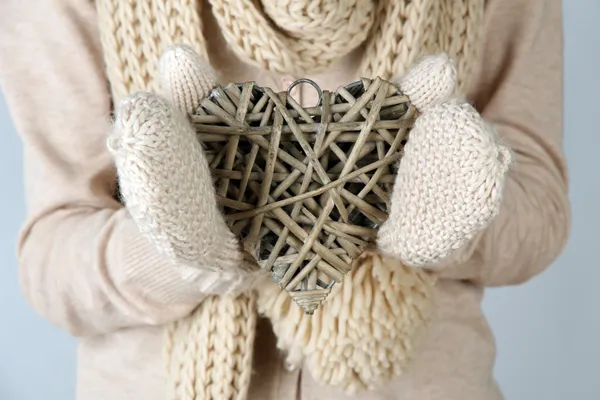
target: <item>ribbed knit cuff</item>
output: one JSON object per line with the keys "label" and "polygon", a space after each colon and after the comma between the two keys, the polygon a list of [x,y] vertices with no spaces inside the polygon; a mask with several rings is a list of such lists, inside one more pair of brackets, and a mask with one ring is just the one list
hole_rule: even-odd
{"label": "ribbed knit cuff", "polygon": [[160,315],[163,311],[170,314],[180,314],[191,311],[208,295],[237,294],[251,289],[261,273],[257,271],[249,273],[241,270],[217,272],[204,270],[190,266],[176,265],[156,250],[154,246],[141,234],[133,221],[126,220],[122,231],[123,235],[119,251],[121,260],[115,260],[117,264],[111,274],[116,286],[120,286],[123,291],[122,295],[126,296],[130,302],[134,302],[139,309],[145,309],[154,314],[159,313],[158,319],[162,319]]}
{"label": "ribbed knit cuff", "polygon": [[439,271],[441,278],[459,280],[465,279],[476,280],[482,277],[485,271],[482,263],[477,256],[477,251],[485,234],[485,231],[480,231],[473,238],[460,248],[451,252],[449,256],[435,264],[428,266],[428,269]]}

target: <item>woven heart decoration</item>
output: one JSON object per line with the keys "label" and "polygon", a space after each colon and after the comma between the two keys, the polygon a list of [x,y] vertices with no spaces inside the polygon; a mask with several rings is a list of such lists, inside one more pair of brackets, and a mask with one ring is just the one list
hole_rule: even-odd
{"label": "woven heart decoration", "polygon": [[[401,157],[402,148],[417,111],[410,101],[394,84],[378,78],[373,80],[363,79],[332,92],[321,90],[315,82],[305,79],[294,82],[286,92],[276,93],[269,88],[258,87],[252,82],[216,87],[192,116],[192,121],[204,146],[213,175],[220,203],[232,231],[239,236],[246,250],[255,256],[262,267],[270,271],[273,281],[286,290],[307,314],[312,314],[326,298],[336,282],[340,282],[351,269],[352,263],[363,251],[371,246],[378,228],[387,218],[396,165]],[[289,93],[293,87],[303,83],[311,84],[319,93],[319,102],[315,107],[302,108]]]}

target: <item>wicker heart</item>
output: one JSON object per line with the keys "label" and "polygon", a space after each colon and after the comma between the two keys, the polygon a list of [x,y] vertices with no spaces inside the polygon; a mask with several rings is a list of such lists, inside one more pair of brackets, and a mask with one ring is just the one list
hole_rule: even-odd
{"label": "wicker heart", "polygon": [[[354,260],[373,242],[378,228],[387,218],[390,205],[389,197],[395,177],[395,166],[400,158],[407,133],[414,121],[415,109],[407,98],[390,82],[378,78],[373,80],[364,79],[341,88],[334,93],[321,90],[314,82],[305,79],[295,82],[287,92],[277,93],[267,87],[261,88],[251,82],[218,87],[204,100],[192,119],[210,163],[220,203],[232,230],[239,236],[246,250],[256,256],[262,267],[270,270],[273,281],[286,290],[307,314],[312,314],[327,296],[336,282],[340,282],[352,266]],[[319,93],[319,102],[315,107],[303,108],[289,94],[292,87],[301,83],[312,84]]]}

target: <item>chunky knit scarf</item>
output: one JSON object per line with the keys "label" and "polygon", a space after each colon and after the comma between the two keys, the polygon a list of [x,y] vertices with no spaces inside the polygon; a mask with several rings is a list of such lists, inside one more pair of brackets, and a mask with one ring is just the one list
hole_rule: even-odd
{"label": "chunky knit scarf", "polygon": [[[246,397],[252,369],[252,351],[258,310],[271,318],[280,349],[287,351],[289,368],[298,368],[305,362],[317,380],[351,390],[374,386],[402,372],[410,357],[413,339],[417,334],[426,305],[432,280],[381,256],[368,253],[359,259],[355,268],[331,294],[329,300],[311,317],[306,316],[277,285],[266,285],[258,296],[252,293],[236,297],[227,296],[211,297],[204,301],[192,315],[173,324],[168,328],[164,347],[169,398],[181,400],[204,399],[242,399]],[[207,0],[227,43],[240,59],[271,72],[305,76],[323,71],[359,46],[364,47],[359,76],[389,79],[399,76],[422,55],[444,51],[457,61],[459,91],[463,91],[476,63],[485,0],[260,0]],[[157,61],[164,50],[174,44],[186,44],[210,61],[202,28],[201,11],[207,4],[201,0],[96,0],[106,67],[114,102],[137,91],[161,92]],[[366,306],[361,308],[359,299],[368,298],[371,304],[394,304],[398,309],[379,312]],[[335,346],[341,341],[351,341],[352,347]],[[406,305],[406,296],[412,296],[410,307]],[[378,329],[380,337],[372,337]]]}

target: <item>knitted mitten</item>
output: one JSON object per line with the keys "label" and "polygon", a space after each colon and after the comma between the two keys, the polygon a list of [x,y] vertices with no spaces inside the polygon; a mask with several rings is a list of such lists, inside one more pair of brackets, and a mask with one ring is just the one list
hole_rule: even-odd
{"label": "knitted mitten", "polygon": [[399,82],[401,90],[410,97],[421,114],[417,119],[404,148],[405,153],[400,163],[393,191],[389,218],[380,228],[378,236],[378,246],[382,254],[397,258],[410,267],[433,266],[449,257],[488,225],[498,212],[506,175],[511,161],[511,154],[494,130],[469,103],[449,97],[454,90],[456,72],[452,61],[443,54],[426,58],[403,78]]}
{"label": "knitted mitten", "polygon": [[[115,159],[122,194],[129,212],[143,233],[190,279],[194,279],[197,272],[199,289],[206,293],[230,293],[243,291],[252,284],[260,269],[254,259],[244,251],[237,239],[227,226],[218,206],[208,164],[201,145],[187,115],[193,111],[216,84],[213,71],[194,53],[186,47],[179,46],[168,50],[161,59],[160,70],[168,100],[157,95],[148,93],[136,93],[123,100],[117,108],[114,128],[108,140],[108,146]],[[198,274],[201,269],[217,272],[217,274]]]}
{"label": "knitted mitten", "polygon": [[201,145],[189,120],[189,115],[197,109],[201,101],[216,84],[213,71],[188,46],[173,46],[161,56],[159,68],[166,99],[153,94],[143,93],[134,94],[122,101],[117,109],[115,124],[108,145],[115,158],[122,194],[132,217],[144,234],[172,261],[185,278],[195,282],[200,292],[213,295],[205,298],[188,316],[169,324],[166,330],[164,346],[167,399],[245,399],[249,387],[256,324],[255,297],[250,288],[265,275],[261,273],[256,261],[244,251],[227,225],[218,207],[208,164]]}

